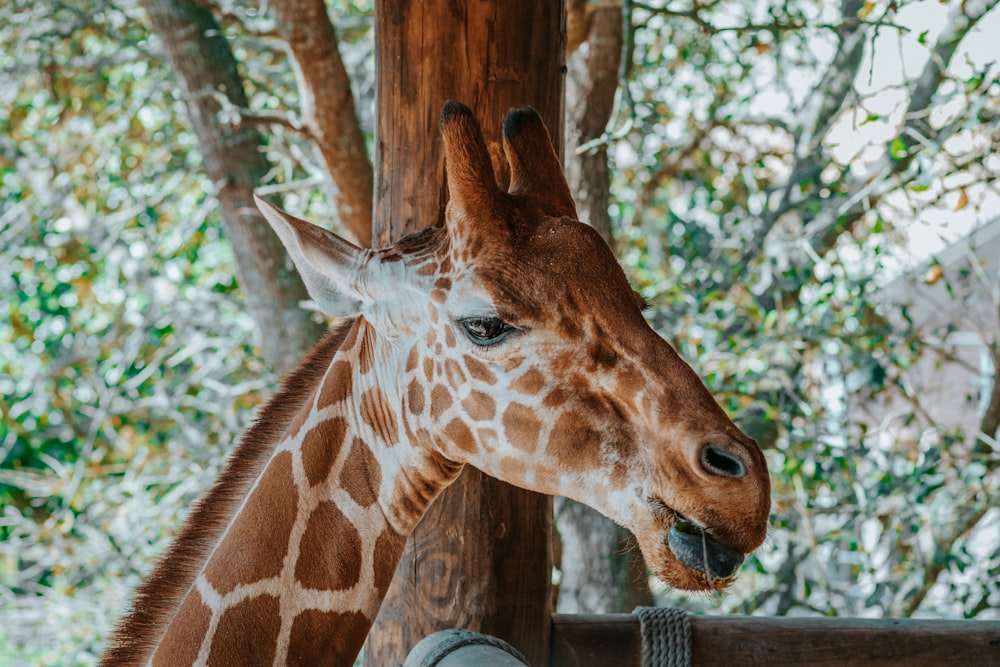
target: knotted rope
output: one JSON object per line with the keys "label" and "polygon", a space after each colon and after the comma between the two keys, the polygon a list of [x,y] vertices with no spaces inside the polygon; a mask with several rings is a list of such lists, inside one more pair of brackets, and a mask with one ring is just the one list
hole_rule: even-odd
{"label": "knotted rope", "polygon": [[691,637],[689,617],[688,613],[679,609],[663,607],[636,607],[633,613],[639,618],[642,641],[642,667],[692,667],[691,651]]}

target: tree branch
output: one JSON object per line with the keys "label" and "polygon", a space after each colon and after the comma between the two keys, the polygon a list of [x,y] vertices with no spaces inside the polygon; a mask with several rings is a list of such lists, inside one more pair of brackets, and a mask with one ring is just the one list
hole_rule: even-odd
{"label": "tree branch", "polygon": [[246,108],[248,102],[233,54],[212,13],[190,0],[142,0],[153,27],[162,40],[178,82],[196,136],[205,172],[215,187],[226,237],[232,243],[240,284],[246,297],[248,308],[258,328],[265,355],[278,373],[290,369],[309,346],[316,341],[324,328],[297,305],[308,296],[300,277],[288,261],[282,244],[253,206],[253,189],[261,184],[270,167],[261,150],[261,136],[251,128],[233,126],[222,121],[226,108]]}
{"label": "tree branch", "polygon": [[[997,1],[978,3],[964,3],[955,10],[940,36],[925,67],[914,83],[899,137],[905,147],[905,153],[894,156],[887,151],[883,155],[864,176],[852,179],[843,195],[825,202],[815,217],[804,211],[803,218],[811,246],[819,255],[827,251],[842,230],[848,229],[885,195],[901,184],[901,179],[908,171],[918,151],[914,150],[922,141],[921,136],[938,148],[959,125],[953,124],[936,131],[930,125],[928,112],[934,94],[943,82],[947,68],[961,41],[983,16],[997,5]],[[868,200],[866,205],[859,206],[864,198]]]}
{"label": "tree branch", "polygon": [[837,32],[839,43],[833,59],[807,99],[806,106],[798,115],[805,120],[793,130],[794,152],[791,174],[781,189],[780,201],[762,215],[759,227],[744,246],[739,259],[737,280],[743,279],[751,266],[751,259],[759,253],[768,235],[783,215],[799,205],[802,199],[795,194],[801,190],[797,186],[804,182],[816,183],[822,171],[817,152],[818,145],[838,114],[850,92],[862,59],[867,26],[860,22],[849,22],[847,18],[856,15],[863,5],[859,0],[844,0],[841,13],[845,18],[844,28]]}
{"label": "tree branch", "polygon": [[372,241],[373,194],[373,171],[357,116],[349,78],[339,52],[336,36],[323,0],[276,0],[273,4],[277,19],[278,31],[290,46],[300,95],[300,116],[319,149],[337,191],[334,204],[341,223],[362,246],[370,246]]}
{"label": "tree branch", "polygon": [[[906,604],[901,614],[905,617],[909,617],[914,614],[947,567],[949,559],[937,557],[926,568],[923,581],[915,593]],[[951,554],[957,540],[965,536],[972,531],[988,510],[990,506],[986,503],[975,509],[968,515],[958,522],[947,537],[937,542],[938,547],[944,555]]]}
{"label": "tree branch", "polygon": [[703,34],[710,35],[728,33],[745,34],[759,32],[769,32],[773,33],[794,32],[806,29],[826,30],[838,33],[859,28],[876,27],[890,27],[905,33],[911,31],[907,27],[881,19],[872,21],[858,18],[856,10],[852,15],[845,12],[843,20],[838,23],[818,23],[789,21],[783,22],[779,20],[769,23],[745,23],[733,26],[717,26],[702,17],[701,11],[704,7],[695,4],[694,8],[687,10],[679,10],[666,7],[657,7],[641,2],[632,2],[632,7],[657,15],[688,19],[696,24]]}

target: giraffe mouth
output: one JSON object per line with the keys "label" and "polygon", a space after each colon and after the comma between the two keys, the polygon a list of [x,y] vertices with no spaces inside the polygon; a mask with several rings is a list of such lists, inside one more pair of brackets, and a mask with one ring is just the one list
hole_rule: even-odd
{"label": "giraffe mouth", "polygon": [[711,529],[696,521],[687,517],[657,498],[650,498],[649,502],[658,521],[665,525],[667,532],[664,545],[679,564],[688,570],[692,570],[705,578],[711,587],[713,581],[732,579],[744,559],[744,554],[720,543],[711,533]]}
{"label": "giraffe mouth", "polygon": [[734,575],[744,559],[744,555],[724,546],[712,537],[705,528],[698,526],[681,515],[675,513],[676,518],[667,535],[667,546],[681,564],[702,574],[710,580],[717,579],[728,579]]}

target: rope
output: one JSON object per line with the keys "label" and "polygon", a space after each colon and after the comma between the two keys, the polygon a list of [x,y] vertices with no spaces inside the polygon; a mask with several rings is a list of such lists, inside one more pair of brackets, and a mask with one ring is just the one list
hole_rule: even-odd
{"label": "rope", "polygon": [[637,607],[633,613],[639,618],[642,641],[642,667],[692,667],[691,651],[691,633],[688,613],[679,609],[663,607]]}

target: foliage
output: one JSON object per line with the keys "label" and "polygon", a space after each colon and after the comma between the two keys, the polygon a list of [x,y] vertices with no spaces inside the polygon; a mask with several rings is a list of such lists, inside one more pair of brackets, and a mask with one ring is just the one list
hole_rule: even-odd
{"label": "foliage", "polygon": [[[911,219],[970,207],[983,222],[998,214],[997,165],[992,153],[1000,131],[994,114],[1000,101],[994,51],[953,58],[945,76],[924,65],[933,46],[944,63],[971,23],[958,11],[916,35],[899,24],[926,21],[927,3],[882,5],[845,3],[843,15],[827,3],[719,3],[697,3],[685,9],[633,3],[633,66],[617,125],[616,221],[620,250],[642,290],[657,306],[651,318],[749,432],[767,448],[774,487],[773,534],[733,593],[715,603],[666,594],[668,603],[695,609],[771,614],[975,616],[1000,604],[995,580],[1000,564],[996,511],[986,511],[998,491],[997,454],[970,453],[976,432],[961,433],[952,422],[929,423],[905,433],[865,419],[857,407],[874,401],[908,400],[907,371],[934,350],[928,331],[885,300],[886,275],[898,275],[900,245]],[[918,53],[888,95],[870,85],[871,76],[886,76],[875,62],[888,48],[886,32],[896,35]],[[997,350],[997,323],[983,333],[983,345]],[[900,421],[913,422],[918,409],[911,403]]]}
{"label": "foliage", "polygon": [[186,507],[214,477],[216,467],[271,381],[249,341],[252,325],[235,293],[231,252],[220,239],[210,186],[199,173],[197,156],[162,59],[147,55],[149,37],[135,8],[96,6],[94,12],[20,2],[4,11],[3,48],[0,117],[0,199],[3,209],[0,230],[0,309],[8,316],[0,320],[0,461],[0,569],[3,618],[0,645],[3,662],[93,663],[100,639]]}
{"label": "foliage", "polygon": [[[922,211],[966,209],[986,218],[996,214],[998,72],[962,52],[935,51],[952,67],[932,83],[919,127],[905,113],[924,71],[907,69],[906,80],[877,91],[868,83],[874,56],[892,51],[891,36],[937,50],[947,20],[915,34],[896,28],[906,12],[939,3],[845,3],[854,14],[817,2],[733,2],[631,6],[631,70],[607,140],[616,170],[614,212],[619,249],[636,283],[655,305],[651,318],[750,432],[768,446],[775,488],[774,532],[731,595],[719,600],[665,598],[690,608],[760,613],[971,616],[996,613],[1000,550],[986,538],[999,519],[986,503],[998,493],[996,457],[969,449],[971,435],[939,422],[908,436],[857,421],[855,402],[905,393],[905,372],[927,352],[928,340],[911,320],[877,304],[883,271],[897,267],[902,225]],[[222,458],[272,385],[236,289],[231,251],[220,235],[212,184],[203,177],[183,104],[143,14],[130,0],[35,3],[16,0],[0,9],[0,276],[0,597],[0,654],[5,664],[92,663],[112,620],[191,502],[212,480]],[[273,187],[285,194],[291,208],[317,218],[329,217],[323,169],[284,103],[296,97],[292,70],[257,9],[220,1],[217,12],[243,66],[252,110],[229,110],[234,121],[268,125]],[[338,2],[330,9],[341,30],[341,50],[354,80],[362,126],[372,127],[370,5]],[[874,128],[883,132],[850,152],[844,139]]]}

